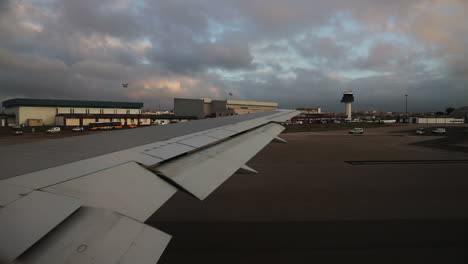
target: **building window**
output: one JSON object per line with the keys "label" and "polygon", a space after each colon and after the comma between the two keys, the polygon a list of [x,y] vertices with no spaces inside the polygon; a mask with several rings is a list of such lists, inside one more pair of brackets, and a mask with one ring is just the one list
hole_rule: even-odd
{"label": "building window", "polygon": [[100,114],[104,114],[104,109],[100,109]]}
{"label": "building window", "polygon": [[130,110],[126,110],[126,113],[129,114],[130,114]]}
{"label": "building window", "polygon": [[86,111],[86,114],[89,114],[90,110],[89,112],[89,109],[86,109],[85,113]]}
{"label": "building window", "polygon": [[117,109],[114,109],[114,114],[117,114]]}

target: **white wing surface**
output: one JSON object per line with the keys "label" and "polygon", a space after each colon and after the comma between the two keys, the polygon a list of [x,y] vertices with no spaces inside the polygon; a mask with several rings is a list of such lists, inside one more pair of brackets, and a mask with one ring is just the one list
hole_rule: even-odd
{"label": "white wing surface", "polygon": [[278,141],[277,137],[284,128],[278,124],[298,115],[297,111],[282,110],[277,111],[187,122],[179,124],[109,132],[5,147],[0,153],[0,167],[5,168],[0,177],[0,263],[156,263],[172,237],[143,223],[180,189],[185,191],[202,200],[208,196],[235,172],[256,173],[245,164],[271,141]]}

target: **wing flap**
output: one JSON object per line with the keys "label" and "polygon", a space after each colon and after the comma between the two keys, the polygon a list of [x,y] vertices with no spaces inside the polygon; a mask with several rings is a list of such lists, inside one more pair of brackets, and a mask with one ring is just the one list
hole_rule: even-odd
{"label": "wing flap", "polygon": [[281,132],[285,128],[276,124],[269,124],[210,147],[161,165],[155,169],[158,173],[176,183],[200,199],[203,200],[241,167]]}
{"label": "wing flap", "polygon": [[171,196],[177,192],[177,189],[146,169],[134,162],[129,162],[104,170],[45,188],[44,190],[48,192],[75,197],[86,201],[85,205],[88,206],[104,208],[127,216],[142,222],[146,220],[168,200]]}
{"label": "wing flap", "polygon": [[33,191],[27,195],[13,202],[0,210],[0,263],[4,263],[11,262],[39,240],[61,222],[69,216],[82,205],[84,201],[72,197],[62,196],[40,191]]}
{"label": "wing flap", "polygon": [[[59,263],[74,263],[78,264],[83,263],[156,263],[170,240],[171,236],[137,221],[129,218],[103,209],[88,207],[82,207],[74,214],[62,223],[39,243],[25,254],[18,259],[16,263],[46,263],[50,264]],[[142,254],[141,258],[134,254]]]}

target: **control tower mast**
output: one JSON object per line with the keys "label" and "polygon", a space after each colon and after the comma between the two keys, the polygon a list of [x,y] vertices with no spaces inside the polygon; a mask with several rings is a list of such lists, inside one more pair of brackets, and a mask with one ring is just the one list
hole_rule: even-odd
{"label": "control tower mast", "polygon": [[341,98],[341,103],[345,103],[346,107],[346,111],[347,119],[352,119],[352,104],[354,101],[354,96],[352,92],[344,92],[342,99]]}

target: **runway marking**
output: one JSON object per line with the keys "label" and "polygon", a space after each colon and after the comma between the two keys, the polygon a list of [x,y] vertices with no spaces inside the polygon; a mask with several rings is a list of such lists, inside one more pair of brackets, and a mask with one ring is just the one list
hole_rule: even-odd
{"label": "runway marking", "polygon": [[464,164],[468,163],[468,159],[461,159],[459,160],[373,160],[351,161],[344,161],[344,162],[354,166],[357,165],[389,165],[408,164],[417,164],[415,165],[422,164]]}

